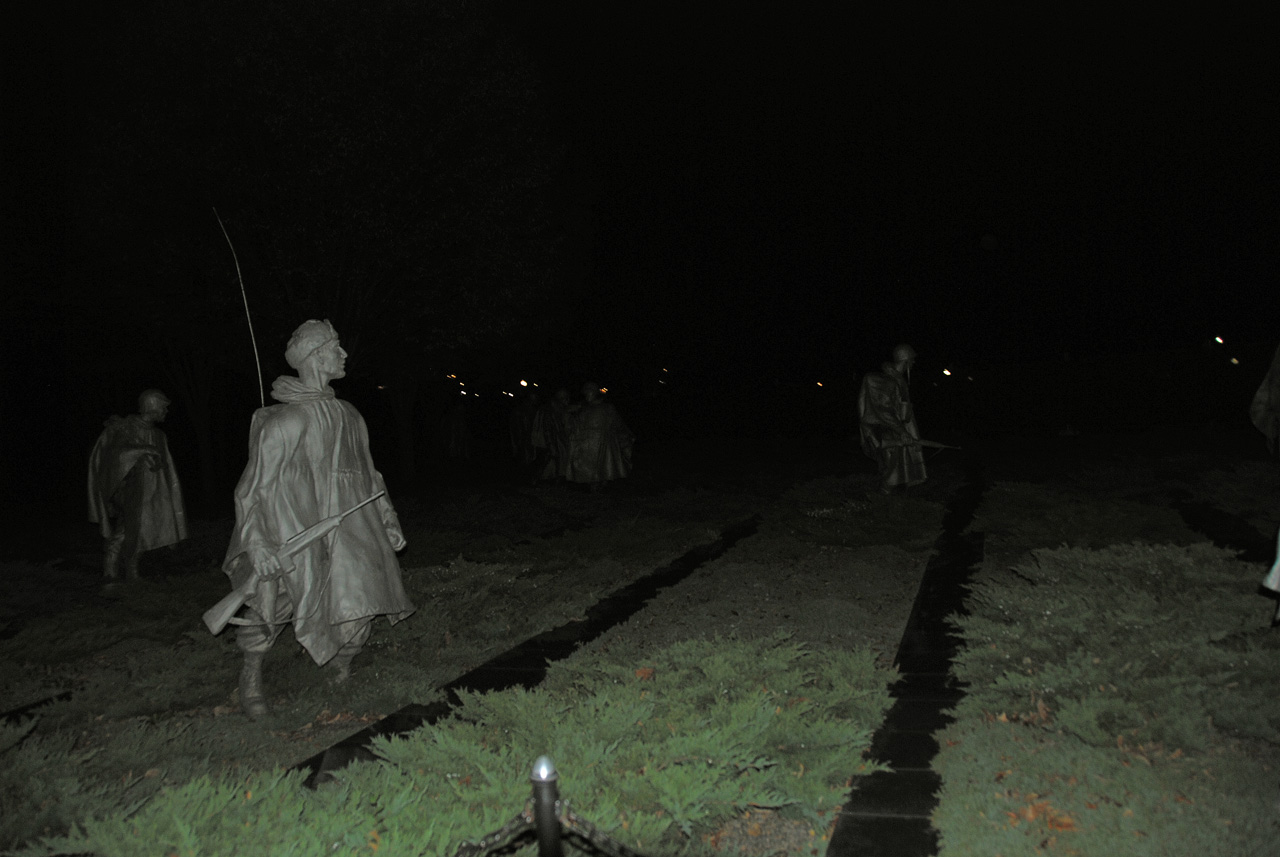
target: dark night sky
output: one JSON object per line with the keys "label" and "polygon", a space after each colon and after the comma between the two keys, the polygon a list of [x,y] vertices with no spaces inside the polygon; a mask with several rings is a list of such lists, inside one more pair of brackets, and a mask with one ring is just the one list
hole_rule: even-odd
{"label": "dark night sky", "polygon": [[747,340],[753,350],[783,350],[797,342],[821,361],[860,352],[852,343],[912,339],[924,350],[956,358],[1177,347],[1217,334],[1269,341],[1276,337],[1276,219],[1277,46],[1258,20],[1143,14],[1084,18],[1072,8],[1055,15],[990,4],[905,4],[890,14],[728,4],[688,4],[682,13],[647,5],[633,14],[580,10],[531,22],[532,36],[566,112],[579,128],[580,158],[599,158],[608,191],[600,204],[600,268],[634,267],[652,278],[656,329],[674,311],[679,323],[666,329],[686,339]]}
{"label": "dark night sky", "polygon": [[[683,370],[691,396],[749,403],[766,377],[786,385],[833,377],[847,385],[905,339],[921,352],[920,370],[1073,359],[1080,366],[1073,400],[1053,380],[1020,382],[1016,402],[991,389],[984,401],[1027,412],[1026,425],[1061,426],[1087,399],[1104,426],[1119,406],[1143,420],[1142,395],[1168,398],[1159,418],[1195,419],[1228,412],[1239,420],[1279,336],[1276,141],[1280,139],[1279,37],[1264,16],[1128,2],[1089,17],[1075,6],[1028,12],[1025,4],[967,3],[818,4],[533,2],[501,0],[501,16],[535,61],[568,152],[568,179],[591,191],[588,303],[575,326],[551,331],[548,339],[585,354],[563,364],[581,375],[606,365]],[[75,148],[98,144],[84,129],[134,121],[95,94],[130,90],[110,64],[160,16],[173,27],[174,6],[97,6],[97,20],[67,2],[29,8],[37,16],[4,31],[5,250],[0,274],[9,288],[0,358],[10,407],[41,415],[44,471],[12,456],[4,479],[42,488],[78,484],[81,457],[102,414],[129,406],[132,394],[87,389],[68,341],[57,339],[58,312],[45,296],[78,300],[62,283],[70,259],[92,267],[94,252],[67,240],[72,222],[96,230],[72,200],[92,200],[97,188],[69,184]],[[1193,361],[1149,360],[1149,351],[1205,352],[1215,334],[1249,347],[1255,358],[1215,397],[1213,375],[1179,376]],[[4,421],[6,447],[32,443],[26,422]],[[848,422],[850,387],[844,386],[823,419]],[[243,393],[223,415],[234,424],[254,406],[243,378]],[[157,89],[182,93],[181,82],[156,69]],[[114,216],[117,199],[99,193],[97,210]],[[99,125],[85,125],[77,110],[93,107]],[[1158,374],[1161,392],[1142,392],[1147,379]],[[155,382],[116,378],[120,390]],[[786,418],[783,395],[765,407]],[[1187,408],[1166,392],[1189,389]],[[371,72],[395,83],[395,68]],[[977,406],[956,399],[951,414]]]}
{"label": "dark night sky", "polygon": [[[847,10],[847,4],[576,3],[512,3],[506,16],[541,68],[578,175],[595,182],[593,315],[612,341],[639,343],[690,363],[787,360],[809,368],[878,362],[886,346],[905,338],[939,361],[1089,353],[1196,345],[1216,333],[1262,343],[1276,339],[1276,237],[1277,43],[1262,20],[1128,4],[1139,13],[1029,12],[1012,3],[900,3],[891,12]],[[67,32],[55,7],[45,25],[19,35],[7,61],[18,121],[6,131],[6,146],[20,176],[8,220],[19,247],[9,266],[19,280],[45,277],[64,213],[58,187],[60,115],[94,71],[77,62],[78,47],[93,32]]]}

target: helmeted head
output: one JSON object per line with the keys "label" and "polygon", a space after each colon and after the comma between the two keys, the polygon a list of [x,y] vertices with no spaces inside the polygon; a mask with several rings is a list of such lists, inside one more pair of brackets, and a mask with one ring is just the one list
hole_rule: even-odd
{"label": "helmeted head", "polygon": [[345,377],[345,360],[348,355],[340,345],[338,334],[329,321],[308,320],[295,330],[286,349],[286,361],[297,370],[304,384],[325,390],[330,380]]}
{"label": "helmeted head", "polygon": [[151,388],[143,391],[138,397],[139,414],[153,422],[162,422],[166,416],[170,401],[166,395],[158,389]]}
{"label": "helmeted head", "polygon": [[892,362],[885,366],[902,375],[909,380],[911,375],[911,371],[917,356],[915,351],[909,344],[901,343],[892,350]]}
{"label": "helmeted head", "polygon": [[330,343],[337,343],[339,335],[327,319],[322,321],[313,319],[305,322],[294,331],[287,345],[285,355],[287,363],[296,370],[300,370],[308,358]]}

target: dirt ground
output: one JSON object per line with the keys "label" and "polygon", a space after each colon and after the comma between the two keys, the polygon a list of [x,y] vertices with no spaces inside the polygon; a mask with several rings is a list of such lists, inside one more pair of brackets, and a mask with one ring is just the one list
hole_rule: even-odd
{"label": "dirt ground", "polygon": [[[641,529],[636,522],[669,521],[670,530],[683,526],[681,546],[713,543],[726,527],[754,518],[756,531],[687,577],[626,625],[625,634],[660,646],[691,635],[757,635],[788,627],[801,639],[850,646],[869,645],[891,658],[939,525],[946,493],[962,477],[954,461],[937,463],[930,484],[907,495],[887,497],[877,492],[870,464],[840,442],[810,442],[802,449],[774,447],[772,457],[743,441],[674,452],[596,495],[572,484],[514,485],[485,472],[472,484],[456,474],[425,496],[395,498],[412,547],[402,558],[404,568],[428,568],[443,580],[459,561],[518,567],[536,566],[541,551],[565,533],[592,528]],[[100,542],[91,524],[53,517],[45,510],[18,509],[11,512],[12,533],[0,544],[0,559],[9,571],[0,605],[0,639],[22,627],[77,607],[103,603],[98,572]],[[148,578],[179,579],[204,587],[220,559],[230,520],[195,520],[189,542],[142,557],[143,586]],[[671,552],[674,541],[650,552],[622,539],[609,558],[620,567],[601,569],[621,584],[655,569]],[[607,593],[609,579],[597,583]]]}

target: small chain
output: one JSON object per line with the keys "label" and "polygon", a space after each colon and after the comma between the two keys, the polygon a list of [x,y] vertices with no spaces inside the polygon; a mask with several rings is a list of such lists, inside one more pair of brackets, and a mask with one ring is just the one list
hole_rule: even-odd
{"label": "small chain", "polygon": [[589,821],[573,812],[566,802],[562,802],[558,816],[566,831],[589,844],[593,850],[611,857],[643,857],[645,856],[627,847],[600,830]]}
{"label": "small chain", "polygon": [[[557,818],[569,839],[581,850],[613,857],[645,857],[611,837],[586,819],[573,812],[565,801],[557,800],[556,804]],[[530,797],[521,813],[501,828],[475,842],[464,842],[455,853],[453,857],[481,857],[509,845],[520,836],[537,828],[533,809],[534,801]]]}
{"label": "small chain", "polygon": [[521,813],[515,817],[501,828],[473,843],[465,841],[455,853],[454,857],[480,857],[509,844],[520,835],[535,828],[535,819],[533,813],[533,801],[530,797]]}

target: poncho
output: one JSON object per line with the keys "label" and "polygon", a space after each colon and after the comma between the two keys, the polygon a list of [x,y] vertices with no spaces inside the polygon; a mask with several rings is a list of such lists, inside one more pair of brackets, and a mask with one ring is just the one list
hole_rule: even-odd
{"label": "poncho", "polygon": [[890,364],[884,364],[881,372],[870,372],[864,377],[859,396],[860,438],[863,452],[879,464],[885,487],[919,484],[927,479],[922,449],[918,443],[920,436],[909,394],[907,379]]}
{"label": "poncho", "polygon": [[565,475],[569,481],[581,483],[601,483],[626,477],[630,473],[634,436],[611,403],[598,401],[588,403],[572,417],[569,444],[568,464]]}
{"label": "poncho", "polygon": [[126,417],[114,416],[108,419],[90,455],[88,470],[88,520],[97,523],[104,538],[113,536],[113,519],[116,527],[137,532],[136,550],[142,552],[177,543],[187,537],[187,526],[180,484],[167,444],[164,432],[137,414]]}
{"label": "poncho", "polygon": [[[246,551],[259,546],[275,552],[288,538],[327,517],[348,509],[386,487],[370,455],[366,424],[353,405],[335,398],[332,388],[317,390],[305,386],[295,377],[283,376],[274,383],[272,397],[285,403],[260,409],[253,416],[249,441],[249,460],[235,491],[236,525],[223,567],[236,587],[252,572]],[[388,532],[400,533],[398,519],[391,503],[385,496],[345,518],[338,528],[293,557],[294,570],[280,579],[292,602],[294,635],[318,664],[326,663],[357,630],[351,621],[384,614],[395,624],[415,611],[404,590],[400,569]],[[246,603],[256,609],[256,596]]]}

